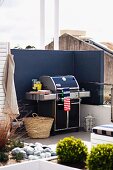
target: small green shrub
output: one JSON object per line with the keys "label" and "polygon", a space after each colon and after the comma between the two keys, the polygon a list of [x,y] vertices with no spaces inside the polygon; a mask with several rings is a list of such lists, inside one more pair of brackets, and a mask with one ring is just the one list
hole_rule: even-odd
{"label": "small green shrub", "polygon": [[88,151],[87,146],[80,140],[82,139],[77,139],[73,137],[67,137],[61,140],[57,143],[56,151],[58,158],[59,161],[63,163],[72,163],[79,164],[77,163],[81,164],[80,163],[84,164],[86,160],[87,154],[88,156]]}
{"label": "small green shrub", "polygon": [[8,153],[2,152],[0,152],[0,162],[7,162],[9,160]]}
{"label": "small green shrub", "polygon": [[10,151],[16,147],[24,148],[22,147],[24,147],[24,143],[22,142],[18,139],[9,139],[6,145],[5,144],[5,149],[6,151]]}
{"label": "small green shrub", "polygon": [[16,160],[18,162],[21,160],[23,160],[23,154],[21,153],[16,153],[15,156],[14,154],[12,158]]}
{"label": "small green shrub", "polygon": [[94,145],[92,148],[89,155],[88,155],[86,163],[86,168],[87,166],[88,170],[113,170],[113,144],[98,144],[98,145],[94,147]]}

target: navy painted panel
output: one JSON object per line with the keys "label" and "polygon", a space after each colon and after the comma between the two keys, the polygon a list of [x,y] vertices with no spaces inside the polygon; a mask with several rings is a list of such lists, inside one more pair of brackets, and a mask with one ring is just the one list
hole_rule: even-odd
{"label": "navy painted panel", "polygon": [[102,51],[75,51],[75,71],[76,77],[79,82],[99,82],[103,83],[104,81],[104,52]]}
{"label": "navy painted panel", "polygon": [[[69,75],[71,74],[75,76],[79,83],[81,89],[83,87],[87,90],[91,90],[91,98],[83,99],[84,102],[88,104],[102,104],[103,102],[103,87],[99,85],[95,84],[95,82],[98,82],[103,83],[104,81],[104,55],[103,51],[62,51],[40,50],[26,50],[12,49],[11,52],[14,56],[15,66],[16,64],[15,71],[15,81],[17,96],[18,100],[22,100],[25,99],[25,93],[26,91],[30,91],[32,86],[32,79],[37,78],[37,80],[40,76],[45,75],[55,76],[58,75]],[[94,82],[94,85],[93,83],[89,82]]]}
{"label": "navy painted panel", "polygon": [[81,88],[85,88],[86,90],[90,90],[91,94],[91,96],[90,98],[86,98],[82,99],[82,103],[94,104],[98,105],[103,104],[103,85],[100,84],[103,83],[104,83],[104,52],[102,51],[78,51],[80,52],[75,51],[75,75],[78,81]]}
{"label": "navy painted panel", "polygon": [[74,74],[74,53],[70,51],[56,51],[38,50],[22,50],[14,49],[11,51],[14,56],[15,66],[15,82],[18,100],[24,99],[25,97],[25,93],[26,91],[30,91],[32,86],[32,79],[38,79],[40,76],[45,75],[55,76],[58,75],[67,75]]}

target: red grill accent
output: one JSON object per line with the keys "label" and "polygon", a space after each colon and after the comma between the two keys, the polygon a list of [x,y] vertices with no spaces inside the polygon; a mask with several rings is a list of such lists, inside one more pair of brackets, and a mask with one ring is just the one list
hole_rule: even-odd
{"label": "red grill accent", "polygon": [[68,97],[64,98],[64,111],[70,111],[71,107],[70,109],[70,99],[71,98]]}

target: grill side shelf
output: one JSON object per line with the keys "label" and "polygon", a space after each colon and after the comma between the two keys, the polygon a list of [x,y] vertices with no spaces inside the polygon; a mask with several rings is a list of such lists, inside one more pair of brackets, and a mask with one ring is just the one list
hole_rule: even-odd
{"label": "grill side shelf", "polygon": [[39,99],[40,101],[47,100],[56,100],[56,94],[52,94],[44,95],[40,94]]}
{"label": "grill side shelf", "polygon": [[28,92],[26,94],[26,99],[31,100],[43,101],[48,100],[56,100],[56,94],[32,94]]}
{"label": "grill side shelf", "polygon": [[[32,94],[28,92],[26,92],[26,99],[31,100],[37,100],[38,102],[38,100],[42,101],[49,100],[56,100],[57,98],[57,94],[53,93],[55,94],[51,93],[53,94],[34,94],[36,93]],[[90,97],[90,91],[80,91],[78,92],[74,92],[70,94],[70,98],[73,99],[82,98],[86,97]]]}
{"label": "grill side shelf", "polygon": [[79,91],[79,98],[88,97],[90,97],[90,91]]}

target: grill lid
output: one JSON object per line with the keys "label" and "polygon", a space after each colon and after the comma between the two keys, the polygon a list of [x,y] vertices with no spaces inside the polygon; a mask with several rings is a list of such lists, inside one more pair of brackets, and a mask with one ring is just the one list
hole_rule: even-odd
{"label": "grill lid", "polygon": [[77,89],[78,91],[79,87],[78,83],[76,79],[73,75],[67,75],[65,76],[52,76],[54,77],[48,76],[42,76],[39,78],[42,84],[44,89],[46,89],[50,90],[54,92],[58,90],[58,89],[62,89],[68,87],[69,87],[70,91],[72,89]]}

